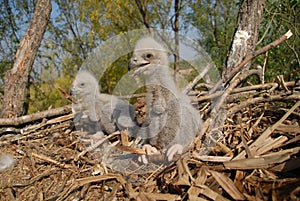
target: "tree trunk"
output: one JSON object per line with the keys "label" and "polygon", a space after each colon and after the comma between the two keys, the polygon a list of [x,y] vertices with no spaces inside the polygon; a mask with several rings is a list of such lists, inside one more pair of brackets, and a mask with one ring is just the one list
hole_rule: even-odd
{"label": "tree trunk", "polygon": [[[256,43],[258,39],[260,23],[262,16],[263,12],[263,8],[265,0],[244,0],[240,8],[238,17],[237,26],[228,56],[227,57],[226,67],[223,69],[222,78],[223,81],[228,81],[228,76],[233,69],[241,63],[245,56],[255,51]],[[215,100],[216,102],[212,110],[211,115],[211,121],[209,130],[211,131],[209,136],[204,143],[209,151],[209,146],[215,146],[215,142],[219,141],[220,139],[224,137],[223,131],[222,131],[226,117],[226,112],[224,105],[224,101],[226,100],[226,96],[228,96],[228,91],[236,85],[231,85],[223,91],[223,95]],[[247,69],[251,68],[249,62],[243,69]]]}
{"label": "tree trunk", "polygon": [[[237,23],[237,27],[235,31],[234,37],[232,41],[229,53],[227,57],[226,66],[223,70],[222,76],[227,80],[227,76],[231,71],[234,68],[239,64],[240,64],[244,57],[249,54],[255,51],[256,44],[258,40],[259,31],[260,23],[262,18],[264,5],[266,0],[244,0],[240,8]],[[249,62],[243,69],[250,69],[250,64]]]}
{"label": "tree trunk", "polygon": [[35,57],[37,53],[39,47],[45,31],[50,17],[51,9],[52,9],[50,0],[37,0],[35,7],[35,11],[33,16],[27,29],[20,43],[17,51],[15,56],[13,68],[5,73],[4,78],[4,98],[0,116],[6,118],[10,117],[14,117],[22,115],[24,111],[24,105],[27,93],[26,87],[28,83],[29,77]]}
{"label": "tree trunk", "polygon": [[179,64],[179,24],[180,6],[180,0],[175,0],[174,7],[175,14],[175,18],[173,27],[172,27],[174,32],[175,38],[174,58],[174,78],[177,83],[179,80],[178,76]]}

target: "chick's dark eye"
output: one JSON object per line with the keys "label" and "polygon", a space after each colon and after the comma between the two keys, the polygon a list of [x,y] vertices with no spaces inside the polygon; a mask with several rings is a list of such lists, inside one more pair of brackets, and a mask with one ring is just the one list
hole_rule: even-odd
{"label": "chick's dark eye", "polygon": [[153,58],[151,57],[154,56],[150,53],[149,53],[145,55],[147,59]]}
{"label": "chick's dark eye", "polygon": [[80,83],[79,85],[80,87],[84,87],[85,85],[85,83]]}

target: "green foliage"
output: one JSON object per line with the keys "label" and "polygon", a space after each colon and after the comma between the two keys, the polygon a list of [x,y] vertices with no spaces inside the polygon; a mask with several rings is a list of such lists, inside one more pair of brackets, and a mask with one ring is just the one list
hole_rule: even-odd
{"label": "green foliage", "polygon": [[73,78],[67,77],[68,76],[64,77],[60,77],[55,79],[55,81],[51,81],[39,83],[35,83],[31,85],[30,90],[30,101],[28,113],[33,113],[38,111],[42,111],[49,108],[55,108],[60,107],[64,105],[70,104],[70,101],[67,100],[59,90],[58,87],[62,88],[65,91],[69,93]]}
{"label": "green foliage", "polygon": [[140,28],[139,15],[136,9],[134,1],[126,0],[109,1],[111,0],[96,1],[98,0],[80,1],[79,0],[75,2],[79,5],[77,7],[80,17],[80,21],[89,23],[89,27],[92,32],[88,33],[93,35],[97,38],[101,40],[107,40],[108,38],[126,31],[129,29],[135,29]]}
{"label": "green foliage", "polygon": [[193,12],[188,13],[187,17],[189,21],[199,32],[201,37],[198,42],[200,46],[204,48],[211,56],[215,64],[218,68],[221,71],[225,63],[226,58],[234,31],[236,25],[236,21],[238,13],[239,5],[239,1],[235,0],[224,1],[204,0],[193,1],[190,6]]}
{"label": "green foliage", "polygon": [[[279,38],[290,29],[293,32],[293,36],[284,43],[280,44],[279,46],[269,51],[268,56],[266,71],[266,81],[270,81],[274,79],[277,75],[284,75],[286,80],[292,80],[300,77],[300,34],[300,17],[299,19],[300,7],[299,0],[279,0],[273,1],[268,0],[265,7],[264,16],[261,27],[261,42],[260,46],[266,45]],[[262,66],[264,57],[259,57],[258,61]]]}
{"label": "green foliage", "polygon": [[110,66],[107,68],[103,75],[100,79],[101,92],[103,93],[107,93],[112,94],[114,89],[116,86],[118,82],[128,71],[128,61],[131,55],[124,55],[117,60]]}

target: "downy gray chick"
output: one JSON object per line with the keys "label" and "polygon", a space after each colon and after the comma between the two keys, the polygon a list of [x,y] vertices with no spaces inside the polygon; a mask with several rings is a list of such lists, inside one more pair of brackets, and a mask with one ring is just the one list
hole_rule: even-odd
{"label": "downy gray chick", "polygon": [[[147,154],[154,154],[157,150],[167,151],[167,157],[170,162],[176,153],[181,154],[183,149],[192,142],[195,137],[199,132],[202,121],[201,120],[197,110],[191,105],[189,97],[178,90],[172,76],[170,74],[168,58],[167,52],[163,46],[150,37],[146,37],[139,40],[136,44],[134,52],[129,64],[129,70],[134,70],[134,75],[144,82],[147,90],[146,97],[146,104],[147,112],[146,123],[147,127],[143,127],[139,130],[137,135],[143,136],[143,138],[148,137],[148,142],[143,147]],[[140,161],[147,163],[146,156],[141,156]]]}
{"label": "downy gray chick", "polygon": [[93,130],[101,134],[105,133],[109,134],[117,130],[118,127],[121,130],[131,127],[135,127],[134,118],[134,108],[128,103],[112,95],[100,93],[98,83],[96,79],[90,72],[86,71],[80,71],[77,75],[74,81],[72,86],[71,93],[75,99],[78,103],[73,104],[72,110],[75,115],[74,121],[87,120],[82,124],[86,123],[92,126],[86,130]]}

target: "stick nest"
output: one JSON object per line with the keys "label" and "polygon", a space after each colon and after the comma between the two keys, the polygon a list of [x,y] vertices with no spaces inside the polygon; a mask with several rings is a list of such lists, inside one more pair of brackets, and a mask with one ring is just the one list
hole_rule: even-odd
{"label": "stick nest", "polygon": [[[213,145],[205,144],[213,130],[206,124],[211,120],[209,107],[213,98],[222,95],[217,91],[212,94],[201,91],[193,90],[194,100],[202,108],[200,112],[206,122],[203,136],[195,139],[189,150],[167,167],[158,167],[155,171],[145,174],[125,173],[117,172],[95,159],[94,155],[88,152],[79,137],[80,132],[74,129],[69,105],[63,109],[47,111],[14,119],[0,119],[1,129],[0,148],[2,155],[8,154],[13,156],[15,163],[1,172],[0,193],[1,200],[167,200],[300,200],[300,182],[299,175],[300,159],[299,155],[300,147],[300,88],[298,82],[281,82],[241,87],[233,89],[226,98],[226,103],[223,108],[228,113],[220,130],[221,136]],[[114,141],[125,142],[121,132],[112,133]],[[203,147],[210,150],[207,154],[200,154]]]}

